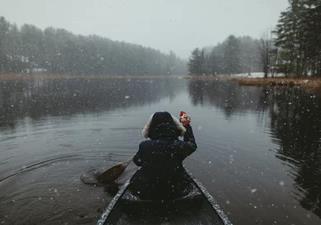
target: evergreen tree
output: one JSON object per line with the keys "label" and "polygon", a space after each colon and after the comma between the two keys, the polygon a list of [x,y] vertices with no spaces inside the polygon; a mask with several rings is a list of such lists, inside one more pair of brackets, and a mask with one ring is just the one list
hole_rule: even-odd
{"label": "evergreen tree", "polygon": [[204,71],[204,50],[200,50],[197,48],[195,49],[194,49],[190,58],[188,65],[190,74],[195,75],[201,75]]}
{"label": "evergreen tree", "polygon": [[314,75],[320,74],[320,52],[321,8],[321,0],[289,0],[290,5],[286,11],[282,12],[276,30],[277,37],[276,40],[276,44],[280,49],[280,55],[281,59],[279,67],[283,67],[286,73],[298,76],[311,74]]}
{"label": "evergreen tree", "polygon": [[249,74],[253,71],[257,72],[262,69],[260,57],[259,44],[259,40],[253,39],[249,37],[236,37],[231,35],[222,43],[218,44],[212,48],[204,48],[203,50],[195,49],[192,53],[189,63],[189,70],[191,74],[210,74],[214,75],[219,74],[228,74],[247,73]]}
{"label": "evergreen tree", "polygon": [[240,65],[240,47],[239,40],[234,36],[232,35],[228,37],[224,44],[225,46],[224,53],[223,58],[224,56],[224,71],[228,74],[234,74],[239,73],[241,72]]}
{"label": "evergreen tree", "polygon": [[251,76],[251,72],[256,72],[261,71],[261,66],[260,66],[262,63],[260,59],[260,44],[259,40],[254,39],[248,36],[238,38],[239,40],[239,45],[240,53],[239,51],[240,65],[240,69],[242,73],[246,73]]}
{"label": "evergreen tree", "polygon": [[9,24],[5,19],[4,17],[0,17],[0,72],[4,72],[7,68],[8,61],[7,56],[5,53],[4,49],[5,45],[5,41],[7,37],[9,29]]}
{"label": "evergreen tree", "polygon": [[321,34],[321,1],[311,0],[304,0],[304,8],[302,22],[305,25],[302,27],[303,39],[303,43],[304,47],[303,49],[305,54],[304,54],[306,62],[306,73],[310,71],[310,74],[314,76],[319,75],[321,76]]}

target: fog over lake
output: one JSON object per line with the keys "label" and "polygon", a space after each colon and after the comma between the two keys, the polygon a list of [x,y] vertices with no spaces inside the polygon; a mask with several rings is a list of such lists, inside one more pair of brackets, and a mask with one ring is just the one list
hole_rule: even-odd
{"label": "fog over lake", "polygon": [[222,41],[230,34],[238,36],[248,35],[257,38],[261,37],[276,25],[280,12],[286,9],[288,5],[288,0],[231,0],[227,1],[219,0],[204,0],[200,1],[186,0],[137,0],[133,1],[123,0],[95,0],[91,1],[83,0],[58,0],[54,1],[48,0],[0,0],[0,15],[19,25],[27,23],[44,28],[52,26],[66,29],[78,34],[95,34],[115,40],[130,42],[158,49],[164,52],[173,51],[182,58],[187,59],[194,48],[201,46],[212,46]]}

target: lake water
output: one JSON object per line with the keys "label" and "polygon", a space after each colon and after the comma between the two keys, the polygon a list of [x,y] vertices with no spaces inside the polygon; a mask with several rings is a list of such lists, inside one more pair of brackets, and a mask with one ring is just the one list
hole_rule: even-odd
{"label": "lake water", "polygon": [[186,166],[207,188],[216,199],[235,225],[261,224],[266,225],[276,224],[287,225],[321,225],[321,98],[297,88],[274,87],[270,88],[242,87],[235,83],[223,81],[195,81],[174,79],[89,79],[18,81],[0,81],[0,224],[20,225],[77,224],[95,224],[102,211],[112,197],[103,187],[84,185],[79,178],[81,174],[93,168],[107,168],[117,162],[126,160],[137,151],[138,144],[142,141],[141,130],[146,121],[153,112],[167,110],[176,116],[182,109],[190,114],[198,147],[197,151],[184,162]]}

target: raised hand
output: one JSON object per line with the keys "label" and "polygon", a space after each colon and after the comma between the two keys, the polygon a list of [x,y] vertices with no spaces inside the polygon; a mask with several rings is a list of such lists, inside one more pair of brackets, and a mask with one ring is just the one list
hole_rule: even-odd
{"label": "raised hand", "polygon": [[179,115],[179,121],[184,125],[182,126],[186,127],[191,123],[191,119],[190,116],[188,116],[186,112],[182,111],[181,111]]}

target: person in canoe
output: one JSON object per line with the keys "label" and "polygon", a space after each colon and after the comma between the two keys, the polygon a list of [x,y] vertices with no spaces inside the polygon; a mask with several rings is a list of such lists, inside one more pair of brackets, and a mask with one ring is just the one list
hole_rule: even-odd
{"label": "person in canoe", "polygon": [[[180,112],[180,122],[169,113],[167,112],[155,112],[152,116],[143,129],[143,136],[149,139],[140,143],[138,152],[136,154],[133,159],[134,163],[138,166],[141,167],[131,181],[131,191],[142,199],[159,199],[163,200],[176,198],[181,196],[188,192],[187,187],[189,183],[186,179],[186,172],[182,164],[183,160],[195,151],[197,147],[190,122],[190,119],[185,112]],[[178,138],[183,136],[183,141]]]}

